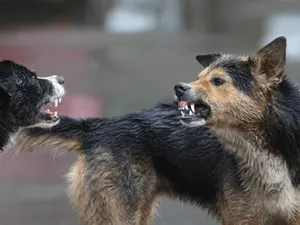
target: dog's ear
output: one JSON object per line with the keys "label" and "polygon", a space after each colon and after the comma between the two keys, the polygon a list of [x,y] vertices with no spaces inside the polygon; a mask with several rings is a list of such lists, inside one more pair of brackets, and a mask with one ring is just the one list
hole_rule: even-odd
{"label": "dog's ear", "polygon": [[218,58],[222,55],[219,53],[213,53],[211,54],[199,55],[195,57],[198,62],[204,67],[207,67]]}
{"label": "dog's ear", "polygon": [[257,77],[258,76],[263,77],[266,82],[273,84],[277,84],[281,82],[286,62],[286,48],[287,42],[286,38],[282,36],[277,38],[258,51],[255,56],[251,58],[253,71]]}

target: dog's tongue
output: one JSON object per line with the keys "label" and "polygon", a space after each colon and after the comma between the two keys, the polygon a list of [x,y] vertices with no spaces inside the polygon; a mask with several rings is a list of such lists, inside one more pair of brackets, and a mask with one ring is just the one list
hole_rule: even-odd
{"label": "dog's tongue", "polygon": [[179,108],[183,108],[187,106],[188,106],[188,102],[186,101],[180,101],[179,103],[178,101],[178,106]]}

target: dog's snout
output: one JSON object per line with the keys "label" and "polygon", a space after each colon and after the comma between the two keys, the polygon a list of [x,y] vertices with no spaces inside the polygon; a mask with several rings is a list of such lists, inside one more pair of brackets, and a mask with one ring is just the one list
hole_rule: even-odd
{"label": "dog's snout", "polygon": [[191,89],[191,86],[188,84],[184,83],[180,83],[176,85],[175,85],[174,89],[175,93],[177,96],[177,97],[181,97],[187,90]]}
{"label": "dog's snout", "polygon": [[57,76],[56,79],[58,83],[62,85],[63,83],[64,85],[64,78],[61,76]]}

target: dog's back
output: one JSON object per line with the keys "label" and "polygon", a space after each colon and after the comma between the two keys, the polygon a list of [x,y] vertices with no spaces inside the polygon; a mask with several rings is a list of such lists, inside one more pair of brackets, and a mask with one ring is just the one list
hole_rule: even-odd
{"label": "dog's back", "polygon": [[190,129],[182,125],[179,120],[179,113],[175,104],[163,103],[151,109],[135,112],[113,118],[77,120],[62,116],[58,125],[49,129],[29,129],[17,138],[20,150],[33,150],[38,149],[45,145],[51,145],[60,151],[65,150],[70,151],[75,150],[80,154],[69,174],[70,196],[76,207],[83,223],[89,225],[102,223],[100,224],[148,224],[155,210],[155,201],[163,194],[206,207],[212,214],[217,215],[217,205],[219,193],[222,189],[222,181],[226,176],[233,183],[239,183],[235,178],[237,172],[235,162],[232,156],[221,148],[221,144],[217,140],[206,128],[201,128]]}

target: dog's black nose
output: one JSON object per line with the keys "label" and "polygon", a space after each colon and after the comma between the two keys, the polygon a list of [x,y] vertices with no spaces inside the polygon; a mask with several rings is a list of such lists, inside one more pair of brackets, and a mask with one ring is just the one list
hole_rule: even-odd
{"label": "dog's black nose", "polygon": [[64,84],[64,78],[61,76],[57,76],[56,79],[59,84]]}
{"label": "dog's black nose", "polygon": [[177,96],[178,97],[180,98],[184,93],[185,92],[190,89],[191,89],[190,85],[185,83],[178,83],[180,84],[175,85],[174,89],[175,93]]}

